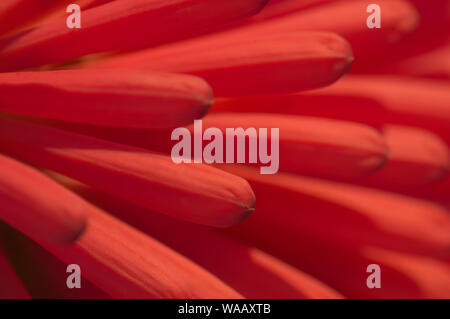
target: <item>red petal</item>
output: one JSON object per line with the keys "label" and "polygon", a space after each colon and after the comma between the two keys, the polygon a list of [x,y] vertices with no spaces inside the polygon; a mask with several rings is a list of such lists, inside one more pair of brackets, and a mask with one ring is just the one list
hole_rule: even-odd
{"label": "red petal", "polygon": [[59,175],[52,174],[52,176],[90,201],[100,205],[109,212],[166,244],[211,272],[247,298],[341,298],[342,296],[322,283],[275,258],[251,246],[247,245],[213,229],[173,219],[136,206],[112,196],[107,195]]}
{"label": "red petal", "polygon": [[391,125],[386,127],[384,134],[389,148],[389,158],[386,165],[380,170],[362,182],[366,185],[380,187],[398,191],[402,191],[416,189],[420,186],[429,184],[442,178],[447,174],[450,167],[449,152],[446,144],[433,134],[423,130],[412,128]]}
{"label": "red petal", "polygon": [[0,218],[32,238],[54,244],[67,244],[75,240],[85,230],[87,207],[85,202],[44,175],[31,168],[4,156],[0,156],[0,164],[3,169],[0,175],[0,202],[2,209],[0,213]]}
{"label": "red petal", "polygon": [[174,1],[156,0],[127,0],[125,1],[113,1],[102,6],[90,9],[83,12],[81,29],[70,29],[66,27],[66,17],[62,17],[23,34],[12,43],[4,44],[0,54],[0,69],[4,71],[18,70],[35,66],[60,62],[89,54],[140,48],[175,41],[204,32],[210,26],[217,25],[251,15],[257,12],[266,4],[267,0],[226,0],[178,0]]}
{"label": "red petal", "polygon": [[277,257],[288,249],[314,242],[338,243],[340,246],[351,247],[359,245],[375,245],[389,249],[401,250],[409,253],[440,257],[445,255],[450,247],[450,217],[447,210],[436,204],[399,195],[360,187],[279,173],[275,175],[261,175],[256,171],[249,168],[228,165],[223,168],[247,179],[252,186],[258,199],[254,213],[250,218],[233,228],[242,237],[256,244],[263,244],[272,247],[271,252],[278,250]]}
{"label": "red petal", "polygon": [[73,245],[63,248],[51,246],[45,247],[66,263],[74,263],[78,264],[87,278],[107,293],[116,298],[177,298],[181,299],[192,298],[241,298],[239,294],[215,277],[189,260],[169,248],[100,210],[92,206],[89,216],[89,226],[84,234]]}
{"label": "red petal", "polygon": [[50,169],[147,208],[179,218],[199,223],[220,227],[228,227],[246,218],[254,205],[254,195],[247,182],[243,179],[206,165],[184,164],[175,164],[170,157],[151,153],[142,149],[130,147],[56,129],[6,118],[0,118],[0,144],[2,150],[33,164]]}
{"label": "red petal", "polygon": [[212,87],[216,96],[235,96],[278,93],[286,93],[315,88],[327,85],[335,81],[347,71],[353,59],[351,49],[343,39],[335,34],[314,32],[296,33],[287,32],[251,35],[251,42],[248,35],[239,30],[211,36],[140,52],[102,62],[92,67],[127,67],[186,73],[200,76],[206,80]]}
{"label": "red petal", "polygon": [[65,71],[7,73],[0,73],[0,111],[7,113],[17,114],[100,125],[132,127],[169,127],[191,123],[205,114],[212,102],[212,93],[210,88],[203,80],[191,76],[127,70],[71,70]]}

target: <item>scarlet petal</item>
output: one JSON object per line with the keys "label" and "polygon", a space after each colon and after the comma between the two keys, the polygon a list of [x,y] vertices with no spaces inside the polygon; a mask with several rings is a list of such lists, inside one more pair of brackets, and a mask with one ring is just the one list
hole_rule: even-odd
{"label": "scarlet petal", "polygon": [[[355,54],[355,64],[360,63],[361,58],[376,57],[378,53],[386,50],[416,29],[419,23],[419,16],[417,10],[406,0],[379,0],[376,4],[380,6],[382,14],[382,27],[374,30],[368,29],[366,21],[368,17],[367,7],[370,3],[366,1],[334,1],[318,6],[298,11],[262,22],[255,16],[247,25],[243,25],[237,30],[242,34],[282,34],[287,32],[310,31],[320,31],[335,32],[350,42]],[[264,21],[264,10],[261,15]]]}
{"label": "scarlet petal", "polygon": [[[60,62],[93,53],[125,50],[146,47],[174,41],[192,36],[205,31],[211,26],[220,24],[251,15],[257,12],[266,4],[267,0],[205,0],[178,0],[174,1],[156,0],[127,0],[125,1],[115,1],[84,11],[81,29],[70,29],[66,27],[66,17],[62,17],[23,34],[13,42],[4,44],[0,54],[0,69],[4,71],[18,70],[35,66]],[[110,31],[114,30],[112,37]]]}
{"label": "scarlet petal", "polygon": [[420,186],[429,184],[443,178],[448,172],[450,165],[449,154],[447,146],[440,138],[431,133],[420,129],[390,125],[385,128],[384,135],[388,144],[389,150],[389,158],[386,165],[380,170],[363,181],[364,185],[376,186],[398,191],[402,191],[416,189]]}
{"label": "scarlet petal", "polygon": [[0,213],[0,218],[32,238],[54,244],[67,244],[76,240],[85,229],[86,223],[87,206],[84,201],[44,175],[31,168],[4,156],[0,156],[0,164],[3,169],[0,175],[0,202],[2,209]]}
{"label": "scarlet petal", "polygon": [[11,229],[7,229],[8,233],[5,249],[14,264],[14,269],[21,279],[32,298],[43,299],[56,298],[75,299],[109,299],[111,297],[94,285],[83,276],[83,269],[81,269],[81,287],[76,289],[68,289],[67,284],[67,279],[69,275],[67,272],[67,266],[41,246],[34,241],[18,232]]}
{"label": "scarlet petal", "polygon": [[170,157],[151,153],[143,149],[130,147],[56,129],[12,119],[2,118],[0,122],[0,144],[2,150],[33,164],[50,169],[147,208],[179,218],[202,224],[220,227],[228,227],[237,223],[246,218],[252,209],[255,199],[252,191],[247,182],[243,179],[206,165],[186,164],[175,164]]}
{"label": "scarlet petal", "polygon": [[[310,242],[325,242],[347,247],[362,245],[374,245],[388,249],[392,249],[414,254],[421,254],[434,257],[442,257],[447,253],[450,246],[450,218],[447,210],[440,205],[395,194],[360,187],[279,173],[275,175],[262,175],[249,168],[234,166],[224,166],[224,169],[247,179],[252,186],[258,199],[254,215],[233,229],[239,236],[257,245],[271,246],[271,253],[278,250],[276,255],[283,254],[292,247],[298,247]],[[287,241],[291,245],[284,245]]]}
{"label": "scarlet petal", "polygon": [[345,40],[335,34],[315,32],[297,33],[285,32],[254,35],[250,36],[237,30],[153,49],[140,52],[133,55],[115,58],[100,63],[92,67],[128,67],[193,74],[203,77],[212,87],[216,96],[235,96],[278,93],[287,93],[325,86],[335,81],[348,70],[353,59],[351,49]]}
{"label": "scarlet petal", "polygon": [[91,207],[90,212],[89,226],[84,234],[73,245],[63,248],[45,245],[45,247],[63,261],[67,263],[77,263],[87,278],[111,296],[117,298],[177,298],[181,299],[192,298],[242,298],[239,294],[204,269],[164,245],[94,207]]}
{"label": "scarlet petal", "polygon": [[[417,299],[450,298],[449,267],[447,263],[433,258],[384,249],[378,247],[362,246],[357,245],[351,249],[347,249],[328,243],[308,241],[301,246],[291,246],[290,254],[288,258],[289,262],[303,269],[337,289],[350,298],[367,298],[371,299],[378,298],[407,298]],[[367,271],[367,267],[374,264],[380,266],[381,274],[381,289],[369,289],[366,282],[371,273]],[[314,256],[314,258],[306,258],[302,256]]]}
{"label": "scarlet petal", "polygon": [[324,176],[331,178],[352,179],[366,175],[382,166],[386,160],[387,148],[383,137],[374,129],[355,123],[308,117],[299,117],[253,113],[240,114],[232,113],[223,113],[205,117],[203,122],[204,130],[208,127],[216,127],[222,130],[226,136],[226,128],[236,126],[245,128],[269,128],[279,128],[279,152],[280,170],[309,175]]}
{"label": "scarlet petal", "polygon": [[104,194],[82,184],[58,175],[52,174],[53,177],[91,202],[100,205],[110,213],[134,226],[186,256],[218,277],[237,291],[247,298],[342,298],[340,294],[310,276],[255,248],[240,241],[232,239],[228,236],[213,229],[173,219],[147,210],[112,196]]}
{"label": "scarlet petal", "polygon": [[413,56],[409,58],[390,63],[388,62],[384,65],[378,68],[378,71],[390,74],[395,74],[403,76],[409,76],[424,77],[441,80],[450,80],[450,61],[448,58],[450,55],[450,38],[438,48],[419,54]]}
{"label": "scarlet petal", "polygon": [[379,127],[388,124],[403,125],[423,128],[435,133],[450,145],[450,132],[448,128],[450,124],[450,90],[447,82],[403,77],[389,76],[348,75],[334,85],[318,90],[297,94],[256,99],[247,99],[239,100],[233,99],[217,101],[213,109],[219,108],[223,111],[235,111],[239,109],[244,112],[257,111],[259,104],[264,111],[287,114],[318,116],[364,123]]}
{"label": "scarlet petal", "polygon": [[[423,128],[435,133],[442,138],[448,143],[450,143],[450,131],[447,129],[450,122],[450,91],[447,82],[384,76],[352,76],[325,91],[325,95],[331,94],[336,95],[347,96],[351,95],[359,98],[360,103],[353,106],[363,111],[365,101],[369,101],[372,105],[378,105],[379,112],[378,118],[386,124],[399,124]],[[330,99],[325,103],[331,103]]]}
{"label": "scarlet petal", "polygon": [[59,6],[58,1],[52,0],[43,0],[39,1],[31,0],[2,0],[0,6],[0,35],[6,32],[10,33],[25,25],[30,25],[39,17],[46,14],[52,9]]}
{"label": "scarlet petal", "polygon": [[195,119],[201,118],[207,111],[212,101],[212,93],[210,87],[203,80],[191,76],[129,70],[72,70],[64,71],[9,73],[0,73],[0,112],[100,125],[132,127],[171,127],[190,123]]}
{"label": "scarlet petal", "polygon": [[231,112],[248,113],[252,112],[257,113],[271,113],[289,115],[295,115],[344,120],[354,122],[364,123],[379,130],[383,127],[385,115],[382,108],[376,103],[370,100],[358,96],[356,91],[354,95],[346,94],[341,94],[332,92],[321,94],[323,92],[328,92],[328,87],[321,90],[284,95],[269,95],[245,97],[216,98],[210,113],[226,113]]}
{"label": "scarlet petal", "polygon": [[424,185],[424,186],[415,190],[412,194],[419,197],[423,197],[438,201],[443,203],[450,207],[450,175],[446,175],[445,178],[436,183]]}

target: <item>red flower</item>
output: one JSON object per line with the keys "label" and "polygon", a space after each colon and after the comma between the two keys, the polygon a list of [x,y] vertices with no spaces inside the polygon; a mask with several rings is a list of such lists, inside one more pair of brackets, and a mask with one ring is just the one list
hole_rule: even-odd
{"label": "red flower", "polygon": [[[449,183],[450,108],[448,55],[450,14],[448,1],[380,0],[382,28],[370,29],[366,26],[368,0],[202,0],[81,0],[82,29],[67,29],[65,8],[54,1],[8,0],[0,3],[0,147],[1,157],[0,188],[1,218],[7,225],[0,225],[0,298],[64,298],[450,298],[450,249]],[[260,175],[258,165],[174,163],[170,156],[173,129],[184,125],[194,139],[193,121],[203,117],[203,128],[217,128],[226,139],[227,127],[279,128],[279,171],[276,175]],[[81,266],[84,283],[81,289],[66,289],[66,263]],[[382,288],[373,290],[366,285],[367,265],[381,266]]]}

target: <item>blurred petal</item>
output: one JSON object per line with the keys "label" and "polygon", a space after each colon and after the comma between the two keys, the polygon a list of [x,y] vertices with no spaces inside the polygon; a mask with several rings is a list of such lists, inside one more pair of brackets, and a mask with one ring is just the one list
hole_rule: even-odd
{"label": "blurred petal", "polygon": [[[413,6],[404,0],[381,0],[377,1],[382,13],[382,28],[374,30],[367,29],[366,19],[369,15],[366,11],[370,2],[364,0],[352,1],[329,1],[325,4],[272,19],[260,23],[259,15],[255,16],[248,25],[242,25],[237,32],[252,34],[282,34],[287,32],[304,31],[308,30],[334,32],[340,35],[350,43],[354,52],[357,64],[364,58],[371,58],[391,47],[417,28],[419,21],[419,15]],[[260,14],[264,17],[264,11]]]}
{"label": "blurred petal", "polygon": [[53,178],[75,191],[93,203],[101,205],[104,209],[174,249],[208,270],[247,298],[340,298],[341,295],[320,282],[265,253],[253,247],[231,238],[210,228],[173,219],[136,206],[112,196],[100,192],[57,174],[51,173]]}
{"label": "blurred petal", "polygon": [[[61,62],[89,54],[114,51],[134,49],[166,43],[193,36],[204,31],[209,27],[248,16],[256,13],[265,5],[268,0],[226,0],[178,0],[174,1],[156,0],[117,0],[95,8],[83,11],[82,29],[70,29],[66,27],[66,17],[62,17],[23,34],[13,41],[8,41],[1,46],[0,55],[0,70],[8,71]],[[114,29],[112,37],[110,31]]]}
{"label": "blurred petal", "polygon": [[53,246],[43,246],[66,263],[77,263],[83,271],[85,277],[114,298],[178,298],[182,299],[191,298],[240,298],[241,296],[214,276],[184,257],[162,244],[92,206],[90,212],[89,227],[76,243],[64,248]]}
{"label": "blurred petal", "polygon": [[[194,124],[187,127],[191,134],[191,146],[195,143],[194,137],[202,138],[205,131],[209,128],[218,128],[223,134],[223,146],[232,136],[226,133],[227,128],[239,127],[244,129],[253,128],[258,132],[258,128],[267,128],[269,133],[267,143],[270,147],[272,140],[270,132],[272,128],[279,128],[279,158],[280,170],[304,174],[349,180],[353,180],[370,174],[384,165],[388,155],[388,149],[383,137],[380,133],[370,127],[356,123],[310,117],[296,116],[275,115],[260,113],[222,113],[209,115],[202,119],[203,130],[199,137],[194,130]],[[172,129],[162,130],[139,130],[92,127],[51,122],[52,125],[77,132],[86,133],[123,144],[132,145],[165,153],[170,154],[175,141],[171,141]],[[234,146],[234,163],[238,162],[237,142]],[[245,153],[246,162],[248,165],[250,149],[246,148]],[[267,166],[258,157],[254,165]],[[224,146],[223,155],[223,161],[225,162],[227,152]],[[204,140],[203,149],[207,146],[208,142]],[[266,138],[260,134],[258,138]],[[251,140],[256,144],[261,142]],[[272,157],[276,156],[271,152]]]}
{"label": "blurred petal", "polygon": [[450,167],[449,152],[446,144],[438,137],[426,131],[420,129],[389,125],[385,128],[384,135],[388,144],[389,150],[389,158],[386,165],[380,170],[363,181],[364,185],[375,186],[398,191],[414,189],[422,185],[429,184],[442,178],[447,174]]}
{"label": "blurred petal", "polygon": [[3,36],[5,32],[11,33],[19,28],[27,25],[30,26],[37,19],[42,16],[44,16],[54,9],[61,6],[61,1],[55,0],[42,0],[38,1],[32,0],[2,0],[0,4],[0,35]]}
{"label": "blurred petal", "polygon": [[449,82],[388,76],[349,75],[334,85],[318,90],[292,95],[255,98],[218,100],[213,108],[222,111],[236,111],[247,112],[251,111],[301,115],[307,115],[360,122],[379,127],[388,124],[398,124],[422,128],[433,132],[442,138],[445,142],[450,143],[450,89]]}
{"label": "blurred petal", "polygon": [[54,298],[83,299],[90,298],[99,299],[111,298],[111,297],[87,280],[83,275],[83,271],[81,268],[81,287],[76,289],[68,289],[67,284],[67,277],[70,275],[67,272],[67,266],[37,243],[11,228],[8,228],[8,238],[5,250],[7,251],[14,269],[20,277],[32,298],[43,299]]}
{"label": "blurred petal", "polygon": [[23,284],[10,264],[7,257],[4,253],[2,248],[0,245],[0,299],[26,299],[30,298],[30,296]]}
{"label": "blurred petal", "polygon": [[280,173],[276,175],[262,175],[249,168],[234,166],[223,166],[226,170],[246,178],[252,186],[258,199],[255,208],[255,213],[248,219],[232,229],[235,233],[256,245],[264,243],[281,254],[292,247],[297,247],[313,241],[334,243],[344,247],[351,247],[355,245],[375,245],[388,249],[400,250],[409,253],[440,257],[448,253],[450,246],[450,216],[445,208],[435,204],[395,194],[378,191],[360,187]]}
{"label": "blurred petal", "polygon": [[443,80],[450,80],[450,41],[445,44],[443,44],[433,50],[422,53],[400,61],[396,61],[389,63],[389,61],[383,66],[378,68],[378,72],[409,76],[424,77]]}

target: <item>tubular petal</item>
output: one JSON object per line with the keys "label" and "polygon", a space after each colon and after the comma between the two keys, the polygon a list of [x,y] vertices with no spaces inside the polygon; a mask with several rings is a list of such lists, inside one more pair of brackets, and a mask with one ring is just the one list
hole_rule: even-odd
{"label": "tubular petal", "polygon": [[[361,59],[376,58],[377,54],[393,47],[393,44],[398,42],[416,29],[419,23],[419,16],[417,10],[406,0],[379,0],[376,4],[380,6],[382,14],[382,27],[377,29],[368,29],[366,21],[370,14],[365,12],[370,2],[359,1],[329,1],[323,5],[313,7],[305,10],[295,11],[291,14],[264,21],[264,9],[261,13],[262,19],[258,15],[248,20],[249,22],[240,26],[235,33],[251,35],[264,34],[282,34],[287,32],[310,31],[310,30],[332,32],[339,34],[350,43],[355,54],[357,65]],[[268,10],[268,15],[272,14]]]}
{"label": "tubular petal", "polygon": [[405,59],[405,58],[400,61],[387,61],[386,64],[378,68],[379,72],[390,74],[395,74],[403,76],[413,76],[425,78],[430,78],[440,80],[450,80],[450,59],[447,58],[450,56],[450,39],[448,39],[446,44],[443,44],[438,48]]}
{"label": "tubular petal", "polygon": [[87,216],[87,207],[85,202],[44,175],[33,169],[4,156],[0,156],[0,164],[2,168],[0,175],[0,203],[2,208],[0,218],[32,238],[58,245],[71,243],[78,238],[85,228]]}
{"label": "tubular petal", "polygon": [[[194,138],[202,139],[204,133],[209,128],[217,128],[222,132],[224,149],[222,158],[225,163],[227,157],[226,142],[233,135],[225,133],[227,128],[255,129],[259,139],[251,139],[258,149],[264,136],[260,134],[259,128],[267,128],[268,135],[267,140],[269,153],[273,159],[276,154],[269,150],[272,142],[271,129],[279,128],[279,169],[284,171],[330,178],[356,181],[357,179],[372,173],[384,165],[388,156],[388,149],[383,137],[380,133],[370,127],[356,123],[301,116],[274,115],[261,113],[218,113],[209,115],[202,119],[203,130],[200,135],[196,135],[193,124],[186,127],[191,133],[191,145],[197,143]],[[168,154],[177,142],[171,140],[172,129],[156,130],[141,130],[97,127],[64,123],[46,122],[50,125],[80,133],[84,133],[101,138],[128,145],[132,145]],[[265,166],[270,164],[262,163],[257,150],[251,154],[257,157],[254,165]],[[247,136],[245,152],[245,163],[249,164],[249,141]],[[238,162],[237,142],[235,140],[233,163]],[[203,153],[210,142],[205,140],[203,144]],[[191,152],[192,158],[195,152]]]}
{"label": "tubular petal", "polygon": [[147,208],[179,218],[211,226],[228,227],[246,218],[252,209],[255,199],[252,191],[247,182],[243,179],[206,165],[182,164],[175,164],[170,157],[152,153],[142,149],[130,147],[52,128],[7,118],[0,118],[0,148],[18,158],[71,177],[99,189]]}
{"label": "tubular petal", "polygon": [[[61,62],[89,54],[134,49],[167,43],[189,37],[205,31],[208,27],[239,19],[256,13],[265,5],[268,0],[176,0],[172,1],[160,0],[117,0],[83,12],[82,29],[70,29],[66,27],[66,17],[59,18],[23,34],[13,41],[8,41],[4,43],[0,51],[0,70],[8,71]],[[112,37],[110,31],[114,29]]]}
{"label": "tubular petal", "polygon": [[[273,34],[264,34],[249,37],[238,30],[196,39],[107,60],[92,65],[91,67],[109,68],[113,67],[142,68],[150,70],[169,71],[196,75],[205,79],[212,87],[216,96],[235,96],[280,93],[287,93],[325,86],[335,81],[348,70],[353,60],[351,49],[346,41],[334,34],[317,32],[294,33],[288,32]],[[178,58],[183,55],[183,59]]]}
{"label": "tubular petal", "polygon": [[370,186],[376,186],[397,191],[402,191],[416,189],[420,186],[429,184],[443,178],[447,175],[450,165],[448,148],[446,144],[438,137],[431,133],[420,129],[389,125],[385,128],[384,133],[389,149],[389,158],[386,165],[380,170],[363,181],[363,184]]}
{"label": "tubular petal", "polygon": [[99,125],[133,127],[169,127],[191,123],[195,119],[201,118],[207,111],[212,101],[212,93],[210,87],[201,79],[185,75],[145,72],[130,70],[70,70],[66,71],[8,73],[0,73],[0,111],[8,113]]}
{"label": "tubular petal", "polygon": [[32,0],[2,0],[0,6],[0,36],[4,36],[5,33],[12,33],[16,30],[22,28],[27,25],[30,26],[35,20],[49,12],[53,9],[61,6],[61,1],[55,0],[42,0],[38,1]]}
{"label": "tubular petal", "polygon": [[169,248],[91,205],[90,212],[89,226],[84,234],[73,245],[63,248],[47,245],[43,246],[67,264],[76,261],[88,279],[114,298],[176,298],[180,299],[193,298],[232,298],[230,299],[241,298],[239,294],[215,277],[189,260]]}
{"label": "tubular petal", "polygon": [[155,213],[119,199],[100,192],[58,174],[50,173],[56,180],[79,194],[91,202],[100,205],[109,212],[174,249],[208,270],[247,298],[341,298],[341,295],[313,278],[265,253],[251,246],[247,245],[213,229],[177,220]]}
{"label": "tubular petal", "polygon": [[354,121],[380,127],[389,124],[402,125],[422,128],[435,133],[450,145],[450,132],[448,128],[450,124],[450,95],[449,84],[445,81],[389,76],[359,75],[349,75],[333,85],[319,90],[290,95],[240,99],[221,99],[216,102],[213,108],[219,111],[261,112],[259,108],[264,112],[271,112],[287,114],[320,116],[329,118]]}
{"label": "tubular petal", "polygon": [[24,284],[31,297],[37,299],[47,299],[51,298],[58,299],[107,299],[111,298],[83,276],[83,269],[81,269],[81,287],[76,289],[68,289],[67,282],[67,278],[71,274],[67,272],[67,265],[63,263],[39,244],[9,226],[6,231],[8,232],[8,239],[5,246],[5,250],[8,254],[14,269]]}
{"label": "tubular petal", "polygon": [[240,166],[224,166],[224,169],[247,179],[252,186],[258,199],[254,213],[251,218],[233,228],[236,233],[253,243],[267,243],[283,252],[283,243],[289,242],[292,247],[304,245],[306,236],[311,241],[336,243],[344,247],[351,247],[357,245],[374,245],[413,254],[420,254],[436,257],[443,257],[450,249],[450,218],[447,210],[436,204],[399,195],[360,187],[279,173],[275,175],[265,176],[251,169]]}
{"label": "tubular petal", "polygon": [[[279,152],[280,170],[285,171],[317,176],[325,176],[330,178],[353,179],[369,174],[383,165],[386,159],[387,151],[386,145],[381,135],[371,128],[354,123],[309,117],[297,117],[254,113],[250,114],[223,113],[205,117],[203,123],[204,131],[209,127],[219,128],[227,139],[226,128],[234,127],[251,128],[268,128],[269,133],[271,128],[279,128]],[[193,125],[188,128],[193,133]],[[269,135],[268,146],[272,139]],[[247,160],[249,150],[247,145]],[[259,139],[264,138],[260,134]]]}

